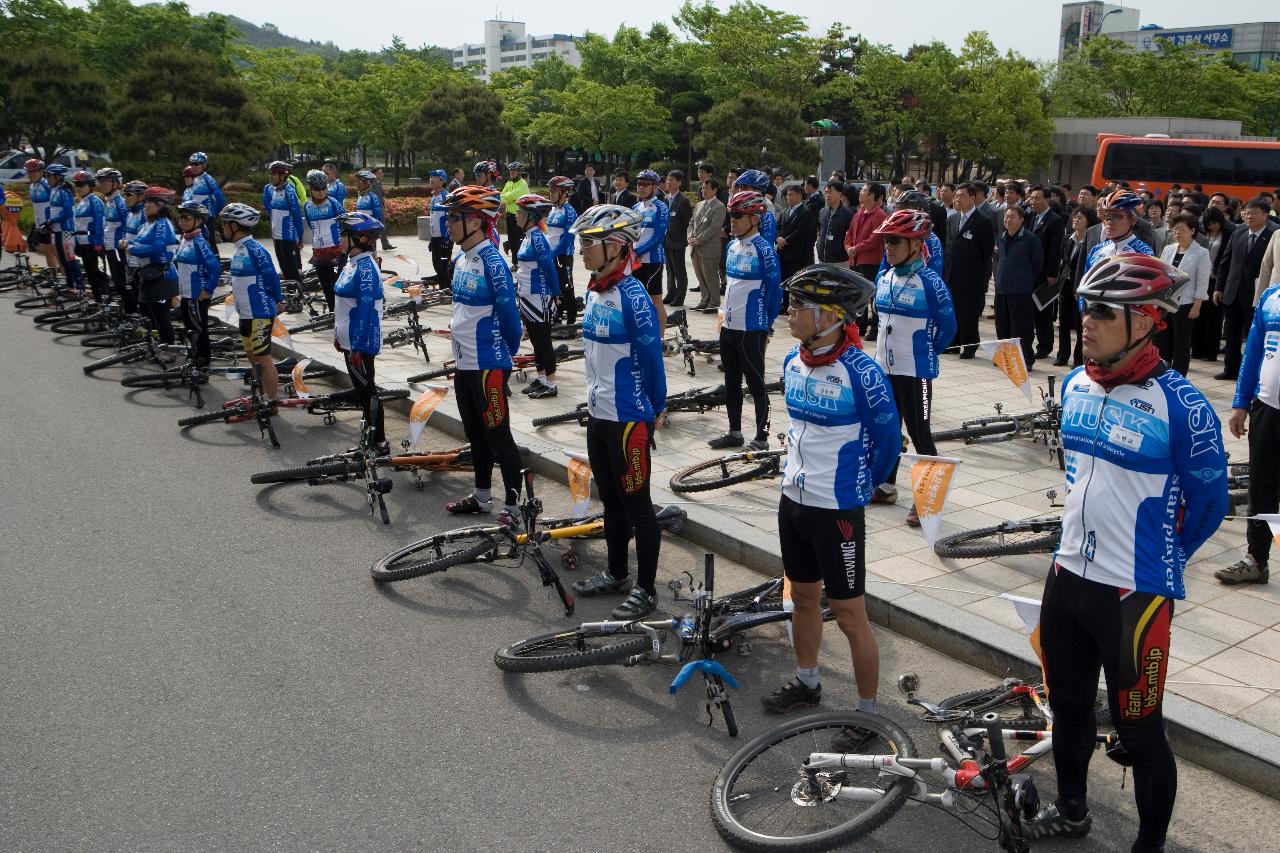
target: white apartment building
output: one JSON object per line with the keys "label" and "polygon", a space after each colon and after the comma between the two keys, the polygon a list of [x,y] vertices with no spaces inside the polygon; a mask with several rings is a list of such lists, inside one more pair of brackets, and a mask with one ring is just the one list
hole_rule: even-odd
{"label": "white apartment building", "polygon": [[515,21],[489,20],[484,23],[484,43],[465,44],[452,50],[453,65],[455,69],[468,69],[480,80],[487,81],[494,72],[516,67],[530,67],[535,61],[557,54],[567,63],[576,67],[582,63],[575,36],[562,34],[542,36],[527,36],[525,23]]}

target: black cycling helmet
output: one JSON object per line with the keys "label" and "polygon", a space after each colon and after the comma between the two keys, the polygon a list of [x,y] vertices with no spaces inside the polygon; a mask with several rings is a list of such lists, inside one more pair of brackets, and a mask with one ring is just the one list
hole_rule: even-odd
{"label": "black cycling helmet", "polygon": [[902,194],[897,200],[895,204],[895,209],[908,209],[928,212],[931,207],[930,198],[924,193],[917,190],[912,190]]}
{"label": "black cycling helmet", "polygon": [[867,306],[874,296],[875,286],[867,278],[843,265],[831,263],[818,263],[803,268],[784,282],[784,289],[793,296],[843,315],[845,322],[852,322]]}

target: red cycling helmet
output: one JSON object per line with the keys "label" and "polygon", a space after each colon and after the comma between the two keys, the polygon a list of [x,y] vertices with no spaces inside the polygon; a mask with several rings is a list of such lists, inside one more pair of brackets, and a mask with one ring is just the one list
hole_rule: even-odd
{"label": "red cycling helmet", "polygon": [[160,186],[151,186],[143,194],[143,201],[153,201],[167,205],[174,199],[175,194],[173,190]]}
{"label": "red cycling helmet", "polygon": [[761,216],[769,209],[769,204],[762,194],[754,190],[746,190],[733,193],[728,200],[727,209],[729,213],[742,213]]}
{"label": "red cycling helmet", "polygon": [[554,207],[550,200],[538,194],[526,194],[516,200],[517,208],[530,220],[537,221],[543,219]]}
{"label": "red cycling helmet", "polygon": [[194,178],[196,175],[196,169],[192,166],[188,165],[182,169],[182,177],[186,178],[189,177]]}
{"label": "red cycling helmet", "polygon": [[570,178],[563,176],[556,176],[551,178],[548,184],[548,189],[559,189],[569,191],[574,190],[574,183]]}
{"label": "red cycling helmet", "polygon": [[1077,297],[1087,301],[1108,303],[1113,305],[1152,306],[1172,312],[1179,310],[1179,295],[1189,280],[1188,274],[1155,257],[1133,253],[1127,253],[1099,260],[1085,275],[1076,291]]}
{"label": "red cycling helmet", "polygon": [[72,177],[72,183],[79,185],[92,185],[96,184],[96,178],[91,172],[81,169],[74,173]]}
{"label": "red cycling helmet", "polygon": [[24,162],[24,170],[28,172],[37,171],[44,171],[46,164],[44,161],[37,158],[30,158]]}
{"label": "red cycling helmet", "polygon": [[900,209],[891,214],[873,233],[884,236],[895,236],[914,239],[921,239],[927,236],[932,229],[932,223],[928,214],[923,211],[911,209]]}

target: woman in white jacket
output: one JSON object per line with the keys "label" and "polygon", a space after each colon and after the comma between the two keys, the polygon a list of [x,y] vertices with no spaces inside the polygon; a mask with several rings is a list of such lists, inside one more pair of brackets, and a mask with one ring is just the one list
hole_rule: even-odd
{"label": "woman in white jacket", "polygon": [[1202,303],[1209,297],[1208,291],[1211,262],[1208,250],[1195,241],[1199,220],[1192,214],[1180,213],[1171,220],[1170,241],[1162,250],[1161,259],[1189,275],[1191,281],[1180,296],[1180,307],[1177,313],[1168,315],[1166,329],[1158,333],[1156,340],[1161,356],[1174,370],[1186,377],[1189,368],[1191,323],[1199,316]]}

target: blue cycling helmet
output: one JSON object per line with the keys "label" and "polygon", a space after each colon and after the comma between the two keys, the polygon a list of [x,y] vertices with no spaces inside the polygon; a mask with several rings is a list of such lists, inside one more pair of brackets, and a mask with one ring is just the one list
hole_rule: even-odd
{"label": "blue cycling helmet", "polygon": [[437,170],[432,170],[427,173],[427,177],[437,177],[444,181],[448,181],[448,175],[443,169],[435,169]]}
{"label": "blue cycling helmet", "polygon": [[181,203],[177,208],[178,215],[188,214],[197,218],[203,221],[210,217],[210,212],[206,206],[195,200],[188,200]]}
{"label": "blue cycling helmet", "polygon": [[735,181],[735,186],[748,187],[762,192],[771,183],[769,177],[762,171],[754,169],[750,169],[741,173]]}
{"label": "blue cycling helmet", "polygon": [[53,163],[44,167],[44,172],[48,175],[52,175],[61,177],[66,175],[68,168],[64,165],[57,163]]}
{"label": "blue cycling helmet", "polygon": [[204,152],[198,151],[190,155],[188,162],[193,165],[203,165],[208,163],[208,156]]}
{"label": "blue cycling helmet", "polygon": [[376,236],[380,234],[384,227],[381,222],[369,214],[362,211],[343,213],[337,217],[340,233],[361,236]]}
{"label": "blue cycling helmet", "polygon": [[1141,198],[1130,190],[1122,189],[1117,189],[1100,198],[1097,205],[1099,210],[1120,210],[1135,215],[1142,204]]}
{"label": "blue cycling helmet", "polygon": [[662,181],[659,176],[654,170],[646,168],[637,173],[635,179],[637,182],[642,181],[647,181],[656,185]]}

